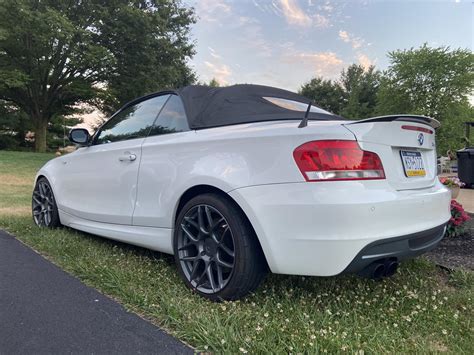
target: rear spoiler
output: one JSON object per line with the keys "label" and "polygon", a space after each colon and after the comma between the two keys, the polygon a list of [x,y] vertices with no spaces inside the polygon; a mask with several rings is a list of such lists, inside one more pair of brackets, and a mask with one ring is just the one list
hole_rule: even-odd
{"label": "rear spoiler", "polygon": [[439,121],[430,117],[418,115],[389,115],[385,116],[382,116],[371,118],[354,121],[346,124],[347,125],[363,123],[387,122],[397,121],[401,121],[419,123],[427,125],[435,129],[439,128],[441,124]]}

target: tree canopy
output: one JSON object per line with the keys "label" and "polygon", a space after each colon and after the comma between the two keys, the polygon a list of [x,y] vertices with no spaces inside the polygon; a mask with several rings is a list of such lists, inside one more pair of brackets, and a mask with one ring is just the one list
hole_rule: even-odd
{"label": "tree canopy", "polygon": [[194,73],[187,64],[187,60],[194,55],[194,45],[189,38],[190,25],[195,22],[193,10],[180,6],[180,1],[174,0],[135,1],[133,7],[127,0],[109,0],[101,9],[103,13],[100,29],[100,44],[110,52],[115,60],[115,64],[105,80],[107,84],[107,94],[103,99],[103,104],[98,106],[106,113],[111,113],[127,102],[146,93],[164,89],[180,87],[193,83],[196,79]]}
{"label": "tree canopy", "polygon": [[365,70],[361,65],[353,64],[343,70],[338,80],[326,80],[320,77],[314,78],[302,86],[300,90],[301,94],[313,100],[315,104],[325,109],[348,118],[366,118],[373,115],[376,105],[377,92],[381,77],[380,72],[376,70],[373,66]]}
{"label": "tree canopy", "polygon": [[360,65],[353,64],[341,73],[340,81],[345,97],[345,104],[341,112],[342,116],[353,119],[367,118],[373,116],[377,103],[377,94],[381,78],[381,73],[372,66],[366,69]]}
{"label": "tree canopy", "polygon": [[441,120],[442,125],[438,133],[438,151],[444,154],[447,149],[456,149],[463,146],[463,121],[472,120],[473,109],[469,102],[469,95],[472,95],[474,88],[474,56],[470,50],[458,49],[453,50],[448,47],[431,48],[425,44],[419,48],[389,52],[390,65],[385,73],[378,95],[377,113],[381,114],[406,113],[425,115]]}
{"label": "tree canopy", "polygon": [[386,71],[381,72],[372,67],[366,69],[359,65],[353,64],[342,71],[340,77],[334,81],[316,77],[301,86],[300,93],[313,100],[316,105],[347,118],[355,119],[387,114],[417,114],[429,116],[440,120],[442,125],[437,134],[437,149],[440,154],[445,154],[448,149],[459,149],[465,144],[463,122],[473,120],[474,110],[469,100],[474,91],[474,55],[467,49],[452,49],[445,47],[431,48],[425,44],[418,48],[394,51],[388,54],[390,64]]}
{"label": "tree canopy", "polygon": [[139,0],[131,2],[124,0],[59,1],[51,0],[20,0],[16,1],[0,0],[0,90],[0,99],[18,108],[30,118],[35,134],[35,147],[38,152],[46,149],[46,131],[53,117],[75,113],[80,103],[92,103],[108,111],[112,111],[125,102],[137,96],[169,86],[173,86],[194,81],[194,75],[185,62],[193,53],[193,44],[188,38],[189,26],[194,22],[193,11],[182,7],[179,0]]}
{"label": "tree canopy", "polygon": [[304,96],[311,99],[315,105],[336,114],[341,114],[345,101],[345,96],[342,87],[338,83],[331,80],[326,80],[321,77],[315,77],[303,85],[299,91]]}

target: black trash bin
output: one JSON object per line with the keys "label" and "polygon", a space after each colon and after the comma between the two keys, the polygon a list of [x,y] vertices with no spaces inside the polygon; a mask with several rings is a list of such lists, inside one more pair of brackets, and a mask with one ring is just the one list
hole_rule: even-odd
{"label": "black trash bin", "polygon": [[474,186],[474,147],[469,148],[465,148],[458,151],[457,150],[458,170],[458,176],[461,181],[465,183],[468,188]]}

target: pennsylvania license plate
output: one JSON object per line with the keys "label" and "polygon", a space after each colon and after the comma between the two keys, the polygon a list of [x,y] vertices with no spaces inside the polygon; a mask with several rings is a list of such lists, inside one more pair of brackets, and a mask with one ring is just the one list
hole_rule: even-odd
{"label": "pennsylvania license plate", "polygon": [[422,156],[420,152],[414,151],[407,151],[401,150],[400,153],[404,169],[405,175],[408,177],[418,177],[425,176],[426,172],[424,168]]}

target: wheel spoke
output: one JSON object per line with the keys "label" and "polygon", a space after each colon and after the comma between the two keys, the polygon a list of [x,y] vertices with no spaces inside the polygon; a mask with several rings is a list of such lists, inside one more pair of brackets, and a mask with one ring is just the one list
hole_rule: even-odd
{"label": "wheel spoke", "polygon": [[195,261],[199,259],[199,255],[195,256],[186,256],[180,257],[180,260],[185,261]]}
{"label": "wheel spoke", "polygon": [[211,264],[209,263],[206,268],[206,272],[208,280],[212,290],[213,290],[215,293],[217,288],[216,286],[213,273],[212,271]]}
{"label": "wheel spoke", "polygon": [[223,243],[222,242],[219,246],[225,253],[234,258],[235,257],[235,253]]}
{"label": "wheel spoke", "polygon": [[212,224],[211,230],[213,231],[218,227],[219,227],[221,223],[225,221],[224,217],[221,217],[221,218],[217,220],[218,221],[213,223],[215,224]]}
{"label": "wheel spoke", "polygon": [[218,277],[218,281],[219,287],[222,287],[224,283],[223,279],[222,268],[219,264],[215,262],[214,264],[215,264],[217,272]]}
{"label": "wheel spoke", "polygon": [[197,261],[193,264],[193,268],[190,276],[190,281],[192,281],[196,278],[200,262],[199,260]]}
{"label": "wheel spoke", "polygon": [[190,217],[184,217],[184,220],[190,224],[194,227],[199,230],[199,225]]}
{"label": "wheel spoke", "polygon": [[[42,210],[37,210],[39,211],[33,211],[33,215],[36,216],[40,215],[42,212]],[[38,205],[37,207],[39,207]]]}
{"label": "wheel spoke", "polygon": [[44,213],[45,212],[41,211],[38,218],[40,225],[44,225]]}
{"label": "wheel spoke", "polygon": [[210,208],[207,206],[204,207],[204,208],[206,216],[209,229],[210,233],[212,231],[213,221]]}
{"label": "wheel spoke", "polygon": [[191,241],[195,243],[198,242],[199,238],[194,236],[183,223],[182,225],[181,223],[181,227],[183,231],[184,231],[186,235]]}
{"label": "wheel spoke", "polygon": [[204,280],[205,282],[206,270],[206,266],[204,270],[201,274],[196,282],[196,287],[199,287],[203,282]]}
{"label": "wheel spoke", "polygon": [[233,262],[232,264],[227,262],[220,259],[219,256],[216,259],[216,263],[221,266],[225,267],[229,269],[232,269],[233,267]]}
{"label": "wheel spoke", "polygon": [[40,183],[38,184],[40,196],[43,198],[45,197],[44,187],[42,183]]}
{"label": "wheel spoke", "polygon": [[49,213],[48,214],[45,210],[44,215],[44,223],[47,227],[50,223],[51,219]]}
{"label": "wheel spoke", "polygon": [[199,206],[198,209],[198,220],[199,228],[202,233],[207,234],[207,231],[205,230],[204,221],[203,210],[202,206]]}
{"label": "wheel spoke", "polygon": [[181,251],[186,250],[192,247],[195,248],[195,244],[191,243],[189,243],[183,246],[178,248],[178,251]]}

